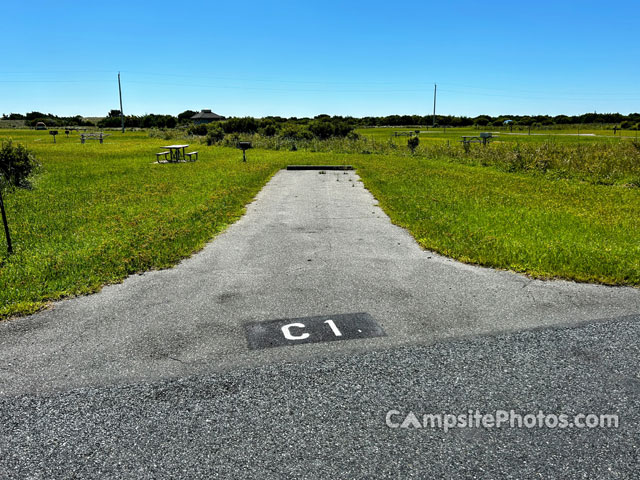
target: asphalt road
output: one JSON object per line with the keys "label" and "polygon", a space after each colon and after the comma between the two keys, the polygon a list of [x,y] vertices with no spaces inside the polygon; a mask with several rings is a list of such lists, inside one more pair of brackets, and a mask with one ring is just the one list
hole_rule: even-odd
{"label": "asphalt road", "polygon": [[[249,207],[245,216],[197,254],[172,269],[134,276],[97,294],[59,302],[44,313],[0,323],[0,476],[15,478],[190,478],[218,476],[222,478],[388,478],[437,476],[491,478],[634,478],[638,463],[640,290],[532,280],[516,274],[464,265],[420,249],[408,233],[392,224],[353,172],[278,172]],[[513,410],[526,413],[618,414],[619,428],[567,429],[539,428],[461,428],[452,430],[389,428],[384,421],[388,410],[397,410],[400,423],[408,412],[464,414],[468,411]],[[293,346],[249,349],[246,325],[287,326]],[[375,322],[372,338],[348,339],[339,315],[356,313]],[[341,341],[295,344],[307,332],[313,338],[318,328],[329,328]]]}

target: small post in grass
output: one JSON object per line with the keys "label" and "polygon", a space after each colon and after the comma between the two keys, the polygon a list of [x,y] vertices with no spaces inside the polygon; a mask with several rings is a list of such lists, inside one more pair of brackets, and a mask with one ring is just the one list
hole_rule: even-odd
{"label": "small post in grass", "polygon": [[58,131],[56,130],[51,130],[50,129],[49,134],[53,136],[53,140],[55,144],[56,142],[56,136],[58,133]]}
{"label": "small post in grass", "polygon": [[12,254],[13,250],[12,245],[8,223],[4,206],[1,189],[0,190],[0,210],[4,227],[5,235],[7,243],[8,254]]}

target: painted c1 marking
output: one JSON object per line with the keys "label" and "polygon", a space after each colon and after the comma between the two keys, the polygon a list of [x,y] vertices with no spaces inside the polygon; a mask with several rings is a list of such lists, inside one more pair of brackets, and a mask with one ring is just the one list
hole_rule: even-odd
{"label": "painted c1 marking", "polygon": [[[302,323],[292,323],[282,326],[281,329],[282,333],[287,340],[293,340],[293,341],[306,339],[310,337],[310,334],[306,332],[299,335],[295,335],[291,333],[291,328],[293,327],[302,329],[307,327]],[[326,319],[323,323],[327,324],[331,329],[332,333],[337,337],[342,337],[342,332],[338,328],[335,323],[332,319]]]}
{"label": "painted c1 marking", "polygon": [[289,340],[303,340],[309,337],[311,335],[306,332],[300,335],[295,335],[291,334],[290,330],[292,327],[301,328],[305,328],[305,325],[301,323],[292,323],[282,326],[281,329],[285,338]]}
{"label": "painted c1 marking", "polygon": [[335,336],[339,337],[343,335],[342,334],[340,330],[337,327],[334,321],[330,319],[328,319],[323,322],[329,325],[331,329]]}

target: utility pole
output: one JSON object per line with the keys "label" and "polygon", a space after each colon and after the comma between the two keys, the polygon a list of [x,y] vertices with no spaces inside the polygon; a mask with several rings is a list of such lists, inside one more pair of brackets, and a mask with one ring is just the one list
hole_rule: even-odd
{"label": "utility pole", "polygon": [[120,110],[122,133],[126,132],[125,131],[124,116],[122,104],[121,81],[120,83],[120,72],[118,72],[118,82],[119,90],[120,106]]}
{"label": "utility pole", "polygon": [[434,93],[433,112],[433,125],[431,126],[435,127],[436,123],[436,98],[437,88],[437,84],[434,83]]}

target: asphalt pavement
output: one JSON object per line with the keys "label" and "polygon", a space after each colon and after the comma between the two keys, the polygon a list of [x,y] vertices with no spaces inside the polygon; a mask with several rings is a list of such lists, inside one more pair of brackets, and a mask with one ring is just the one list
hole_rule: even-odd
{"label": "asphalt pavement", "polygon": [[[422,478],[426,476],[493,478],[633,478],[638,470],[638,427],[640,290],[531,279],[521,275],[462,264],[421,249],[407,232],[391,223],[354,172],[279,171],[248,207],[246,215],[195,255],[171,269],[133,276],[94,295],[60,301],[44,312],[0,323],[0,476],[12,478]],[[564,414],[617,414],[618,428],[452,428],[397,428],[409,414],[464,414],[470,411]]]}

